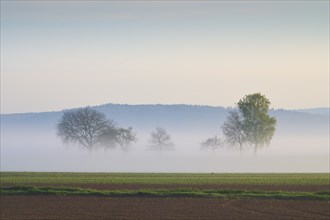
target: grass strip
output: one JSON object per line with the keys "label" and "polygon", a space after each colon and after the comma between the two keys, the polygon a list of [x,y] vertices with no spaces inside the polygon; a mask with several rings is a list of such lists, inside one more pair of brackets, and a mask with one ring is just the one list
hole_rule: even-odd
{"label": "grass strip", "polygon": [[12,187],[4,187],[0,189],[0,195],[55,195],[78,196],[97,196],[120,197],[186,197],[209,198],[247,198],[270,199],[295,200],[330,200],[330,191],[314,192],[298,192],[276,191],[258,191],[236,190],[209,190],[187,189],[152,189],[130,190],[101,190],[93,189],[71,188],[40,187],[26,186],[14,186]]}
{"label": "grass strip", "polygon": [[63,173],[41,172],[0,172],[0,185],[22,185],[45,184],[198,184],[202,185],[207,184],[254,184],[262,185],[269,184],[274,184],[278,185],[282,184],[287,185],[330,185],[330,177],[329,173],[248,173],[241,174],[237,173],[216,173],[212,174],[208,173],[131,173]]}

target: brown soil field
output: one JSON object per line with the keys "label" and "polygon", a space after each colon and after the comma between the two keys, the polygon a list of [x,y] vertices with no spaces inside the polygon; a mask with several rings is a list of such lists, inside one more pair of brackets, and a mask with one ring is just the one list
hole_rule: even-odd
{"label": "brown soil field", "polygon": [[[177,189],[181,188],[204,189],[213,189],[218,190],[222,189],[235,190],[249,190],[272,191],[278,191],[307,192],[312,192],[325,191],[330,189],[328,185],[273,185],[241,184],[243,185],[235,184],[202,184],[204,185],[198,184],[138,184],[57,184],[59,185],[53,184],[32,184],[30,185],[41,187],[47,186],[58,187],[86,188],[104,190],[108,190],[127,189],[131,190],[146,189]],[[0,185],[3,187],[11,185]]]}
{"label": "brown soil field", "polygon": [[144,219],[148,220],[163,219],[330,219],[330,205],[329,201],[317,201],[303,200],[299,201],[287,200],[268,200],[246,199],[225,199],[203,198],[154,198],[128,197],[122,198],[85,196],[0,196],[1,208],[1,219]]}

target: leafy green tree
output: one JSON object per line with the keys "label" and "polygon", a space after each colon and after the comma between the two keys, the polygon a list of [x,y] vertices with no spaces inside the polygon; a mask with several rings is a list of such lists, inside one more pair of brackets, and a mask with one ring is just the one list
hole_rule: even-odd
{"label": "leafy green tree", "polygon": [[268,112],[269,108],[270,102],[265,96],[260,93],[256,93],[247,95],[238,102],[238,107],[240,112],[242,116],[242,128],[245,135],[246,141],[253,145],[255,154],[256,154],[258,149],[266,145],[269,145],[275,132],[276,118],[269,116]]}

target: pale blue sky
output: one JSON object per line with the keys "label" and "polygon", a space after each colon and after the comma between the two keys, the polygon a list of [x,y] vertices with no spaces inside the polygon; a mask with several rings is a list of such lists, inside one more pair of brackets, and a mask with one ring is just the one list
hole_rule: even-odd
{"label": "pale blue sky", "polygon": [[259,91],[265,94],[272,102],[272,107],[290,109],[329,106],[329,1],[236,1],[232,2],[220,1],[143,2],[127,1],[122,2],[108,1],[74,1],[70,2],[58,1],[1,1],[1,113],[33,111],[47,111],[89,105],[96,105],[110,102],[134,104],[149,103],[162,103],[166,104],[179,103],[231,106],[246,94]]}

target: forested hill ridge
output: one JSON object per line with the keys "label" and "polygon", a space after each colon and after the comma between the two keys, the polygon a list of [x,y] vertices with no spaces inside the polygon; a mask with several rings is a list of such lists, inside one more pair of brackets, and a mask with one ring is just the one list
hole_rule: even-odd
{"label": "forested hill ridge", "polygon": [[[225,119],[230,108],[195,105],[185,105],[181,104],[175,105],[163,105],[159,104],[153,105],[139,105],[117,104],[104,104],[106,105],[95,106],[91,107],[106,114],[107,118],[111,119],[121,126],[132,126],[134,130],[150,131],[157,126],[161,126],[174,132],[201,132],[205,133],[212,132],[220,132],[220,128]],[[277,117],[277,133],[282,134],[328,134],[329,130],[329,108],[315,108],[313,109],[302,109],[296,110],[270,109],[270,115]],[[1,114],[1,131],[14,131],[46,129],[50,129],[54,130],[56,124],[62,115],[63,111],[56,111],[52,112],[29,113],[9,114]]]}

